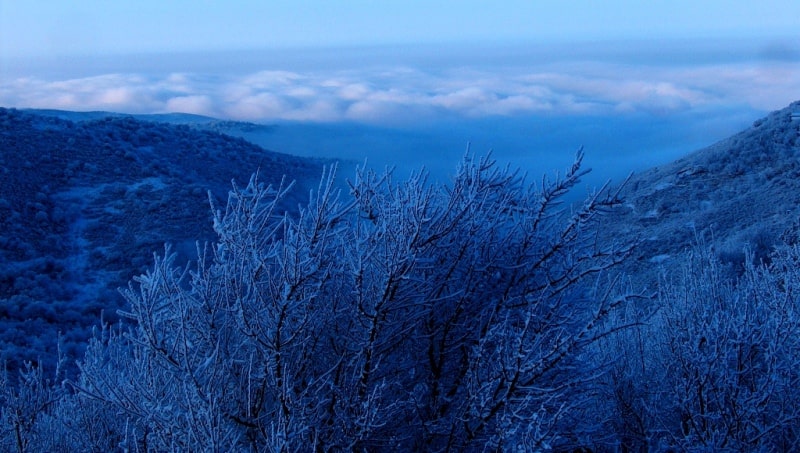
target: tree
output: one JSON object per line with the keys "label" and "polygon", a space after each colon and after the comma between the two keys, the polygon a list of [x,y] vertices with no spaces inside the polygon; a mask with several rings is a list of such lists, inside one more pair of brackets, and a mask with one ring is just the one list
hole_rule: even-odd
{"label": "tree", "polygon": [[92,341],[59,414],[71,409],[83,411],[84,421],[115,415],[98,435],[86,423],[65,424],[85,449],[117,444],[131,450],[253,451],[423,449],[431,451],[576,447],[603,425],[602,414],[592,413],[591,424],[580,418],[590,409],[594,383],[603,370],[588,348],[627,325],[610,316],[631,300],[605,271],[625,258],[631,247],[598,243],[595,232],[602,213],[620,203],[616,193],[601,189],[572,211],[559,202],[581,177],[581,152],[564,177],[529,186],[517,172],[497,167],[490,158],[464,160],[450,185],[433,186],[423,171],[398,184],[392,176],[359,169],[345,200],[335,189],[333,172],[326,174],[297,216],[277,212],[278,203],[290,187],[263,187],[255,175],[244,189],[234,184],[224,212],[211,205],[218,244],[199,248],[197,263],[177,267],[170,248],[123,292],[130,308],[122,314],[129,323],[103,329]]}

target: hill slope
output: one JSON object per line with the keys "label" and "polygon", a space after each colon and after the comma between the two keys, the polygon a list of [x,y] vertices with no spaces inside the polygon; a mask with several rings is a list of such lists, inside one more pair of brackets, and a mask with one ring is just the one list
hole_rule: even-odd
{"label": "hill slope", "polygon": [[609,238],[631,236],[640,238],[643,242],[637,249],[635,259],[628,264],[628,270],[650,284],[661,267],[669,267],[682,261],[687,250],[699,239],[713,247],[722,261],[737,266],[744,261],[744,250],[747,245],[758,259],[766,258],[770,247],[785,233],[791,233],[800,213],[800,100],[755,122],[751,128],[664,166],[654,168],[632,176],[621,194],[628,204],[609,219],[605,233]]}
{"label": "hill slope", "polygon": [[[153,122],[120,114],[0,110],[0,361],[53,356],[57,332],[62,332],[67,355],[77,355],[102,310],[108,320],[122,301],[116,290],[147,267],[164,242],[174,243],[185,257],[193,257],[195,241],[213,240],[206,191],[222,202],[233,178],[243,183],[259,168],[262,180],[277,184],[283,174],[299,181],[286,206],[289,210],[305,199],[307,185],[317,183],[324,161],[305,159],[267,151],[241,139],[218,133],[249,126],[184,115],[156,117]],[[621,194],[628,203],[607,217],[600,237],[610,240],[636,237],[641,240],[633,258],[623,265],[635,283],[654,285],[662,271],[679,264],[699,237],[714,247],[718,255],[734,269],[744,261],[744,246],[749,245],[761,260],[778,237],[794,231],[800,209],[800,101],[755,123],[751,128],[672,163],[633,175]]]}
{"label": "hill slope", "polygon": [[102,310],[111,319],[122,300],[116,290],[152,262],[152,252],[160,250],[165,242],[176,244],[178,251],[192,257],[196,241],[214,240],[207,191],[223,205],[233,178],[244,185],[252,173],[258,170],[262,181],[278,185],[285,174],[299,183],[285,207],[292,209],[307,196],[307,187],[318,182],[324,162],[270,152],[241,139],[185,126],[141,121],[130,117],[118,116],[76,121],[15,110],[0,109],[0,290],[0,361],[53,355],[56,335],[61,331],[69,356],[77,353]]}

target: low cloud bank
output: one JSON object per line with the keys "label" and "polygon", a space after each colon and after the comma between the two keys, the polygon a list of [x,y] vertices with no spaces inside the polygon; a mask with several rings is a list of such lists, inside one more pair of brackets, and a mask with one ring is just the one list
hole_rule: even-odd
{"label": "low cloud bank", "polygon": [[85,111],[106,110],[133,113],[184,112],[231,119],[264,122],[285,120],[323,122],[347,121],[386,125],[419,123],[441,118],[480,118],[527,115],[616,115],[630,113],[665,115],[683,112],[738,108],[766,111],[783,107],[800,93],[800,62],[789,60],[764,63],[743,61],[681,64],[621,62],[576,62],[488,67],[472,67],[454,64],[444,68],[424,69],[405,65],[370,67],[359,70],[266,70],[235,74],[190,72],[110,73],[87,77],[60,79],[56,77],[11,77],[0,79],[0,105],[13,107],[48,108]]}

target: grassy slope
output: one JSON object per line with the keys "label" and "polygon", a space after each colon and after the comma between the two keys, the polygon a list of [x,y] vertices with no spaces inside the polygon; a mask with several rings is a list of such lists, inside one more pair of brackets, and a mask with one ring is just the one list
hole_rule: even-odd
{"label": "grassy slope", "polygon": [[756,255],[756,259],[765,258],[770,247],[784,234],[790,233],[800,217],[800,118],[793,116],[793,112],[800,112],[800,102],[796,102],[786,108],[772,113],[746,130],[667,165],[650,169],[632,177],[622,193],[628,204],[608,219],[606,234],[610,237],[638,237],[642,242],[633,261],[628,264],[628,271],[652,283],[662,268],[670,268],[681,260],[696,241],[701,240],[714,248],[719,257],[732,266],[738,266],[744,261],[744,249],[747,245]]}

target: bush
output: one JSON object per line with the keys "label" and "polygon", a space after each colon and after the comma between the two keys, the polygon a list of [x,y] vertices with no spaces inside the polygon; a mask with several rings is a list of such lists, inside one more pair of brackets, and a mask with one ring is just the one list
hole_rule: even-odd
{"label": "bush", "polygon": [[699,451],[796,451],[800,445],[800,397],[796,389],[800,383],[800,329],[797,293],[800,286],[800,248],[796,246],[779,246],[769,263],[754,264],[752,255],[748,254],[742,274],[734,281],[710,250],[699,247],[681,272],[662,285],[660,299],[661,311],[651,324],[626,332],[625,340],[609,355],[619,357],[613,374],[616,384],[627,385],[616,395],[618,406],[628,410],[628,423],[621,427],[619,436],[632,449]]}
{"label": "bush", "polygon": [[[489,159],[465,159],[451,185],[434,188],[422,172],[397,185],[390,175],[359,171],[345,200],[335,191],[333,175],[326,175],[297,217],[278,212],[278,203],[290,189],[263,187],[255,176],[244,189],[235,185],[224,211],[213,208],[218,244],[199,248],[195,264],[177,267],[170,247],[123,292],[131,308],[122,314],[130,322],[102,329],[89,344],[78,376],[65,387],[50,385],[33,366],[14,385],[8,378],[1,384],[6,396],[0,409],[0,445],[9,450],[141,451],[350,450],[482,450],[574,448],[599,436],[610,415],[597,410],[595,395],[603,365],[594,357],[598,342],[628,325],[612,315],[629,300],[603,272],[626,257],[630,248],[598,245],[595,234],[601,212],[619,203],[615,193],[601,191],[569,213],[558,202],[580,178],[580,155],[564,177],[530,186],[512,170],[499,168]],[[23,390],[38,395],[29,401],[48,401],[17,412]]]}
{"label": "bush", "polygon": [[424,449],[428,450],[534,448],[571,444],[576,431],[597,429],[573,416],[586,407],[597,366],[587,362],[586,348],[622,325],[604,322],[627,298],[617,296],[594,278],[624,257],[627,248],[599,248],[593,235],[600,212],[620,202],[613,193],[596,194],[569,216],[559,209],[558,201],[580,178],[580,157],[564,178],[528,187],[515,172],[498,168],[488,159],[466,159],[450,187],[432,187],[421,173],[398,185],[390,177],[360,170],[351,186],[351,199],[340,199],[329,174],[296,218],[277,212],[277,204],[288,189],[261,186],[255,176],[245,188],[233,187],[225,212],[215,210],[214,223],[220,243],[200,250],[196,265],[176,267],[170,248],[123,293],[131,306],[124,315],[134,322],[128,327],[107,329],[89,345],[71,401],[92,402],[95,416],[108,412],[121,414],[109,429],[114,440],[138,448],[196,450]]}

